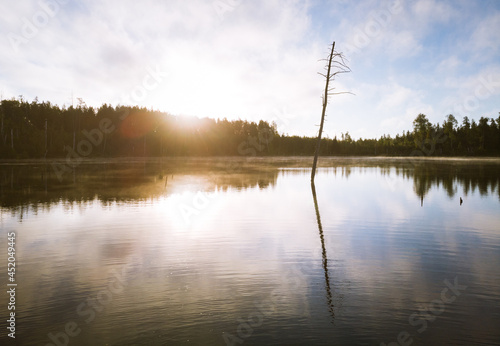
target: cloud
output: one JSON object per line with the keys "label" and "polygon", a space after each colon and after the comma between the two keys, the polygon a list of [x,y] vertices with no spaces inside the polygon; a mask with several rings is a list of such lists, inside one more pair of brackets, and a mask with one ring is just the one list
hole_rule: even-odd
{"label": "cloud", "polygon": [[[317,60],[326,57],[328,45],[335,39],[337,49],[345,53],[353,72],[335,79],[336,91],[353,91],[357,96],[341,95],[332,97],[325,130],[330,137],[345,132],[371,137],[411,128],[411,121],[418,113],[433,111],[438,118],[454,99],[475,88],[474,82],[481,73],[493,73],[499,66],[499,36],[500,8],[491,2],[486,10],[478,4],[425,0],[415,2],[395,1],[328,2],[316,1],[180,1],[80,1],[61,3],[53,16],[49,15],[47,23],[36,27],[36,34],[20,44],[17,51],[12,47],[8,33],[22,35],[23,25],[45,11],[39,2],[33,0],[0,5],[0,40],[0,91],[8,98],[22,94],[29,99],[49,100],[60,105],[71,103],[71,95],[83,98],[88,105],[99,106],[103,103],[131,103],[172,113],[220,118],[277,121],[279,130],[292,134],[315,135],[320,114],[324,80],[316,73],[322,71],[323,63]],[[144,84],[150,70],[159,68],[164,75],[154,88],[145,89]],[[479,109],[490,110],[500,105],[490,97]],[[145,94],[138,98],[130,97],[140,90]]]}
{"label": "cloud", "polygon": [[469,41],[470,45],[470,49],[474,50],[485,51],[490,54],[494,53],[498,53],[500,45],[500,13],[493,13],[493,14],[485,18],[479,22]]}
{"label": "cloud", "polygon": [[[427,22],[447,22],[454,18],[457,14],[457,10],[448,3],[444,1],[428,0],[420,0],[412,3],[412,10],[413,14],[417,17],[415,21],[421,25],[423,25]],[[425,21],[423,24],[422,20]]]}
{"label": "cloud", "polygon": [[462,62],[457,56],[453,55],[447,58],[446,58],[439,63],[436,68],[436,72],[439,73],[446,74],[455,73],[460,66],[462,65]]}
{"label": "cloud", "polygon": [[377,108],[380,110],[389,110],[395,107],[400,107],[406,104],[413,99],[418,98],[412,90],[396,84],[394,84],[386,89],[391,89],[382,93],[380,102],[378,104]]}
{"label": "cloud", "polygon": [[446,79],[442,85],[449,89],[448,96],[441,101],[438,105],[447,114],[451,113],[458,117],[468,116],[477,119],[482,116],[495,117],[498,111],[497,95],[500,95],[500,67],[496,66],[488,66],[478,70],[474,74],[466,75],[457,75]]}
{"label": "cloud", "polygon": [[423,50],[423,46],[413,32],[407,30],[405,31],[395,32],[387,38],[387,41],[390,42],[388,52],[391,59],[405,58],[414,56],[418,54]]}

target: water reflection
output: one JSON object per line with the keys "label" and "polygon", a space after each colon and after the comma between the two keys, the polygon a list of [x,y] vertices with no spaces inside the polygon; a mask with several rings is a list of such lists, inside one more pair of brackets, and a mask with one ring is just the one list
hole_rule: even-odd
{"label": "water reflection", "polygon": [[[435,164],[434,169],[391,160],[322,159],[314,187],[310,185],[310,159],[285,161],[275,158],[255,162],[243,160],[208,160],[81,164],[61,182],[39,174],[41,166],[13,165],[1,167],[2,194],[0,220],[1,234],[14,230],[18,233],[19,279],[23,289],[19,294],[19,326],[27,326],[18,336],[26,344],[48,344],[48,333],[61,333],[66,323],[73,320],[83,331],[68,342],[72,345],[106,344],[115,345],[224,344],[223,333],[230,333],[248,344],[389,344],[402,331],[408,331],[416,344],[458,344],[464,337],[467,343],[493,344],[498,339],[500,267],[499,207],[494,176],[499,166],[486,163],[483,168],[465,163]],[[468,289],[421,333],[407,321],[409,316],[439,297],[446,279],[453,281],[455,277]],[[443,181],[453,181],[456,200],[451,199]],[[179,206],[191,207],[190,224],[182,217]],[[470,165],[470,194],[465,195],[465,178]],[[419,207],[421,196],[417,192],[426,194],[424,208]],[[6,306],[6,295],[0,295],[0,305]],[[249,322],[253,330],[238,331]],[[0,266],[0,272],[6,272],[5,260]],[[463,207],[459,206],[458,195],[464,198]],[[312,212],[311,195],[316,213]]]}
{"label": "water reflection", "polygon": [[109,162],[82,164],[78,166],[71,172],[58,176],[50,164],[18,164],[0,165],[0,208],[19,208],[22,215],[23,207],[28,206],[35,210],[41,207],[49,207],[63,201],[79,205],[97,199],[105,205],[115,202],[139,201],[165,196],[185,190],[198,191],[218,189],[226,190],[231,187],[239,189],[251,188],[257,186],[262,189],[272,186],[276,183],[278,170],[265,167],[257,168],[240,159],[233,162],[214,160],[169,160],[165,162]]}
{"label": "water reflection", "polygon": [[325,241],[323,231],[319,209],[316,194],[316,190],[314,180],[311,184],[311,189],[313,198],[313,202],[315,207],[316,216],[318,228],[322,251],[322,261],[324,273],[325,281],[326,297],[329,311],[331,315],[332,319],[332,324],[334,324],[335,316],[332,294],[330,284],[330,280],[328,270],[328,259],[325,245]]}
{"label": "water reflection", "polygon": [[[51,163],[39,162],[35,164],[0,164],[0,208],[17,208],[29,205],[35,210],[41,206],[46,207],[64,201],[77,204],[97,199],[105,205],[117,201],[146,200],[152,198],[156,198],[187,189],[193,191],[235,188],[244,189],[256,186],[262,189],[275,186],[280,168],[298,169],[309,166],[310,160],[306,158],[278,159],[252,158],[254,159],[234,158],[230,159],[173,159],[130,161],[98,161],[78,165],[70,172],[58,176]],[[377,168],[387,184],[397,186],[396,182],[402,179],[413,181],[413,190],[422,205],[426,197],[433,188],[443,188],[450,199],[455,197],[459,188],[463,186],[463,198],[477,190],[481,195],[496,194],[500,200],[500,164],[498,160],[477,160],[472,162],[463,160],[431,160],[375,159],[321,158],[320,167],[329,169],[334,174],[349,179],[353,169],[362,170]]]}
{"label": "water reflection", "polygon": [[448,197],[452,198],[456,196],[459,187],[463,187],[463,194],[467,196],[477,190],[483,196],[496,193],[500,200],[500,191],[498,187],[500,180],[500,166],[497,161],[481,161],[477,162],[444,160],[443,161],[419,162],[413,165],[413,169],[396,169],[396,176],[400,175],[406,178],[413,178],[414,192],[423,200],[430,190],[435,187],[442,188],[446,191]]}

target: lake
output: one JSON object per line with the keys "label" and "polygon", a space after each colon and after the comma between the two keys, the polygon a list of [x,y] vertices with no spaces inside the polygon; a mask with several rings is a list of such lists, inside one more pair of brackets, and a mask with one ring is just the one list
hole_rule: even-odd
{"label": "lake", "polygon": [[[314,189],[310,185],[311,158],[240,158],[196,158],[99,160],[72,163],[22,162],[0,164],[1,281],[4,291],[8,290],[7,262],[8,234],[15,234],[16,340],[18,345],[404,345],[500,345],[500,159],[320,158]],[[9,319],[9,293],[0,294],[1,320]],[[2,345],[10,341],[4,321],[0,336]]]}

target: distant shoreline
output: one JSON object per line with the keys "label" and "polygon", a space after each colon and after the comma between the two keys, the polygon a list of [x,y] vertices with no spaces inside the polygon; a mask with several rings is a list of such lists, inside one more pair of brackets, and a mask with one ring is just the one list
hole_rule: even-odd
{"label": "distant shoreline", "polygon": [[[280,159],[280,161],[304,161],[304,164],[308,163],[312,164],[313,155],[308,156],[304,155],[297,156],[289,155],[263,156],[239,156],[180,156],[158,157],[103,157],[75,159],[57,158],[43,158],[35,159],[31,158],[21,159],[0,159],[0,165],[13,164],[40,164],[63,163],[96,164],[105,163],[159,163],[168,161],[173,162],[177,161],[184,162],[228,160],[249,162],[253,161],[258,162],[272,162],[277,163],[275,159]],[[420,156],[320,156],[321,161],[338,159],[339,161],[346,160],[364,160],[369,161],[374,160],[403,161],[467,161],[500,163],[500,157],[481,157],[459,156],[430,156],[426,157]],[[305,168],[310,165],[304,165]]]}

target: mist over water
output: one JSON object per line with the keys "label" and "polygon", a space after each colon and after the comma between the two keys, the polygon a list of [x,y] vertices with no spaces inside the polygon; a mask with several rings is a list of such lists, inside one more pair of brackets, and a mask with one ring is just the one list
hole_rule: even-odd
{"label": "mist over water", "polygon": [[[263,344],[379,344],[411,339],[415,345],[442,344],[496,344],[500,338],[500,232],[500,160],[444,160],[364,158],[321,158],[313,192],[310,183],[310,158],[268,158],[180,159],[118,161],[114,160],[84,162],[58,178],[49,162],[0,164],[0,246],[7,248],[7,232],[17,232],[17,338],[21,345],[43,345],[68,340],[70,345]],[[8,296],[0,294],[0,305],[6,307]],[[5,260],[0,263],[0,272],[7,272]],[[7,331],[1,330],[0,339],[5,340]]]}

